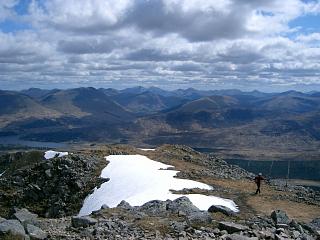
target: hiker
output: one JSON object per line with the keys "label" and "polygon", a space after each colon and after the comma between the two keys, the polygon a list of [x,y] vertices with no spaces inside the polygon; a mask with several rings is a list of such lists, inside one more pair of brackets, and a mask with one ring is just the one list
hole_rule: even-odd
{"label": "hiker", "polygon": [[256,190],[255,194],[261,193],[260,189],[261,183],[262,180],[266,180],[262,177],[262,173],[259,173],[255,178],[254,180],[257,186],[257,190]]}

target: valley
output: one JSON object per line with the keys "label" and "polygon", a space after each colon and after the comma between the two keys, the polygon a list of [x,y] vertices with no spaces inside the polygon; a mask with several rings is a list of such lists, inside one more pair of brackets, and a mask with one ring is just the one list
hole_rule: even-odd
{"label": "valley", "polygon": [[194,89],[183,89],[168,91],[153,87],[151,88],[136,87],[120,90],[112,89],[79,88],[64,90],[56,89],[52,90],[30,89],[19,92],[7,91],[0,91],[0,101],[3,105],[0,114],[0,136],[14,135],[23,140],[43,142],[70,143],[126,143],[136,146],[157,146],[168,143],[173,144],[183,144],[198,148],[205,148],[218,149],[215,153],[227,158],[260,159],[298,159],[305,160],[320,159],[320,97],[317,92],[307,93],[291,91],[281,93],[243,92],[236,90],[216,90],[202,91]]}

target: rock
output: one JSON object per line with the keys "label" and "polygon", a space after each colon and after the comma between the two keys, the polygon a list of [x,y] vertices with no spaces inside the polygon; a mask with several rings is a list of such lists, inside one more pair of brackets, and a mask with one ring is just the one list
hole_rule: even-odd
{"label": "rock", "polygon": [[38,215],[33,213],[24,208],[20,209],[15,209],[15,213],[13,214],[13,218],[14,218],[20,221],[23,226],[26,226],[27,224],[38,225],[39,223],[37,217],[38,219]]}
{"label": "rock", "polygon": [[221,231],[217,228],[214,228],[212,232],[215,234],[219,234],[220,232]]}
{"label": "rock", "polygon": [[169,201],[167,205],[167,210],[173,213],[179,213],[177,212],[182,211],[184,212],[188,215],[193,212],[196,212],[201,211],[195,206],[194,206],[192,202],[187,197],[183,196],[183,197],[178,198],[173,201]]}
{"label": "rock", "polygon": [[73,218],[72,216],[71,222],[73,227],[77,228],[82,227],[87,227],[91,225],[95,225],[98,221],[95,219],[88,216],[74,216]]}
{"label": "rock", "polygon": [[104,203],[101,207],[101,209],[109,209],[109,206],[105,204]]}
{"label": "rock", "polygon": [[208,212],[216,213],[217,212],[223,213],[225,215],[230,216],[234,215],[234,212],[230,209],[224,206],[218,205],[212,205],[208,210]]}
{"label": "rock", "polygon": [[276,224],[276,228],[287,229],[290,227],[286,224]]}
{"label": "rock", "polygon": [[276,233],[280,234],[281,232],[282,234],[285,230],[282,228],[277,228],[276,231]]}
{"label": "rock", "polygon": [[[0,238],[2,238],[1,236],[13,237],[11,239],[23,239],[27,236],[26,235],[24,228],[18,220],[5,220],[0,223]],[[9,239],[11,238],[7,238]]]}
{"label": "rock", "polygon": [[212,219],[209,213],[204,211],[196,211],[198,212],[189,213],[191,214],[187,215],[187,223],[189,223],[191,225],[201,225],[211,223]]}
{"label": "rock", "polygon": [[74,185],[75,189],[79,190],[83,188],[83,185],[79,180],[75,182]]}
{"label": "rock", "polygon": [[312,226],[318,230],[320,230],[320,217],[318,218],[313,219],[310,223]]}
{"label": "rock", "polygon": [[184,231],[187,227],[187,226],[186,222],[181,222],[173,221],[170,223],[170,227],[176,231],[179,232]]}
{"label": "rock", "polygon": [[138,210],[153,216],[157,216],[166,214],[167,210],[167,202],[163,201],[155,200],[151,201],[150,201],[142,205]]}
{"label": "rock", "polygon": [[302,234],[300,237],[301,240],[314,240],[314,238],[307,234]]}
{"label": "rock", "polygon": [[228,240],[252,240],[257,238],[252,238],[245,236],[244,236],[237,234],[229,234],[231,235],[227,235],[225,239]]}
{"label": "rock", "polygon": [[45,175],[49,178],[53,177],[52,176],[51,171],[52,170],[49,169],[45,170]]}
{"label": "rock", "polygon": [[249,229],[248,227],[243,225],[230,222],[219,222],[219,229],[221,230],[225,230],[229,233],[231,233],[231,234],[236,232],[245,231]]}
{"label": "rock", "polygon": [[27,224],[26,229],[26,230],[29,235],[31,240],[36,240],[40,239],[40,240],[48,238],[47,237],[47,233],[42,230],[38,227],[30,224]]}
{"label": "rock", "polygon": [[295,229],[292,233],[292,234],[294,238],[298,238],[300,236],[300,232],[296,230]]}
{"label": "rock", "polygon": [[117,208],[127,209],[128,210],[132,209],[132,206],[127,202],[123,200],[117,205]]}
{"label": "rock", "polygon": [[178,214],[178,216],[185,217],[188,215],[183,211],[179,211]]}
{"label": "rock", "polygon": [[259,231],[260,238],[263,239],[274,239],[274,235],[271,231],[267,230],[263,231]]}
{"label": "rock", "polygon": [[293,228],[301,233],[303,233],[303,229],[301,225],[295,220],[294,219],[290,222],[289,226],[290,224],[290,227],[294,227]]}
{"label": "rock", "polygon": [[275,234],[275,239],[278,240],[285,240],[285,238],[284,238],[280,235],[279,234]]}
{"label": "rock", "polygon": [[271,213],[271,217],[276,224],[289,224],[290,222],[290,220],[286,213],[287,212],[285,212],[281,210],[276,210]]}

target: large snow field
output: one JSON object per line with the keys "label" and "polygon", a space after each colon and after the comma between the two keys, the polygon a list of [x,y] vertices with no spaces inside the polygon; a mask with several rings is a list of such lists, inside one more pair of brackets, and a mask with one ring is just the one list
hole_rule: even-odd
{"label": "large snow field", "polygon": [[139,206],[151,200],[162,200],[164,201],[168,199],[173,200],[179,197],[184,196],[188,197],[196,207],[202,210],[206,210],[212,205],[222,205],[227,207],[236,212],[238,211],[236,204],[231,200],[212,196],[208,196],[197,194],[188,194],[184,195],[171,193],[170,190],[181,190],[185,188],[189,188],[213,189],[209,185],[195,181],[175,178],[178,171],[170,170],[166,170],[170,166],[150,159],[141,155],[111,155],[105,158],[110,163],[102,170],[101,177],[110,178],[110,181],[103,184],[85,199],[84,203],[79,215],[87,215],[96,210],[99,210],[104,203],[110,207],[116,207],[123,199],[133,206]]}

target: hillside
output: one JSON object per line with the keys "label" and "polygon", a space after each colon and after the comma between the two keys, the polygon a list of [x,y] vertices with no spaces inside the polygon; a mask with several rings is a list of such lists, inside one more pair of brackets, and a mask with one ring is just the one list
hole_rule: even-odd
{"label": "hillside", "polygon": [[150,114],[169,109],[180,105],[186,101],[186,100],[178,97],[170,96],[165,97],[161,95],[148,91],[140,93],[133,93],[125,91],[121,93],[113,96],[114,101],[115,101],[130,111],[137,114],[142,115]]}
{"label": "hillside", "polygon": [[244,92],[237,90],[212,90],[208,91],[192,89],[181,89],[170,91],[155,88],[135,87],[121,90],[111,89],[79,88],[63,90],[51,90],[31,89],[20,92],[1,92],[2,102],[0,117],[1,126],[0,135],[5,135],[13,133],[24,139],[56,142],[73,141],[127,143],[135,145],[147,145],[156,146],[160,144],[170,143],[187,144],[193,147],[219,149],[219,155],[232,157],[261,159],[272,158],[295,158],[310,159],[319,158],[320,136],[319,118],[320,110],[320,98],[316,92],[304,93],[293,91],[278,93],[263,93],[258,91]]}
{"label": "hillside", "polygon": [[46,107],[42,105],[32,98],[28,96],[16,92],[8,91],[0,91],[0,128],[6,127],[10,124],[17,122],[26,121],[30,119],[46,119],[44,118],[53,119],[57,118],[62,115],[61,113],[52,109]]}
{"label": "hillside", "polygon": [[[42,152],[25,152],[7,154],[0,157],[0,170],[7,169],[0,179],[0,236],[12,233],[15,237],[33,233],[24,231],[20,224],[25,224],[27,220],[30,228],[37,230],[38,239],[112,239],[255,239],[281,239],[280,237],[289,236],[293,239],[317,239],[319,228],[320,196],[318,192],[302,187],[291,185],[285,186],[281,181],[263,182],[261,195],[254,195],[255,187],[252,179],[254,175],[238,167],[230,165],[213,155],[209,156],[195,151],[187,146],[169,145],[164,145],[152,151],[145,151],[126,145],[100,145],[96,146],[71,148],[73,154],[65,156],[44,160]],[[76,216],[79,211],[84,200],[94,186],[98,186],[102,183],[108,185],[115,178],[105,179],[99,178],[101,170],[108,164],[103,157],[111,154],[120,155],[129,155],[140,154],[165,164],[170,164],[179,172],[176,178],[189,179],[208,184],[214,188],[210,190],[198,189],[186,189],[172,192],[176,194],[204,194],[233,200],[237,204],[240,211],[236,213],[227,208],[216,206],[202,211],[195,207],[187,197],[180,197],[174,200],[160,201],[154,200],[138,206],[131,206],[128,202],[122,201],[115,207],[109,207],[101,204],[101,209],[94,212],[89,216]],[[3,224],[10,225],[4,231]],[[21,230],[12,232],[13,227]],[[121,175],[125,177],[126,170]],[[17,221],[4,219],[16,219]]]}

